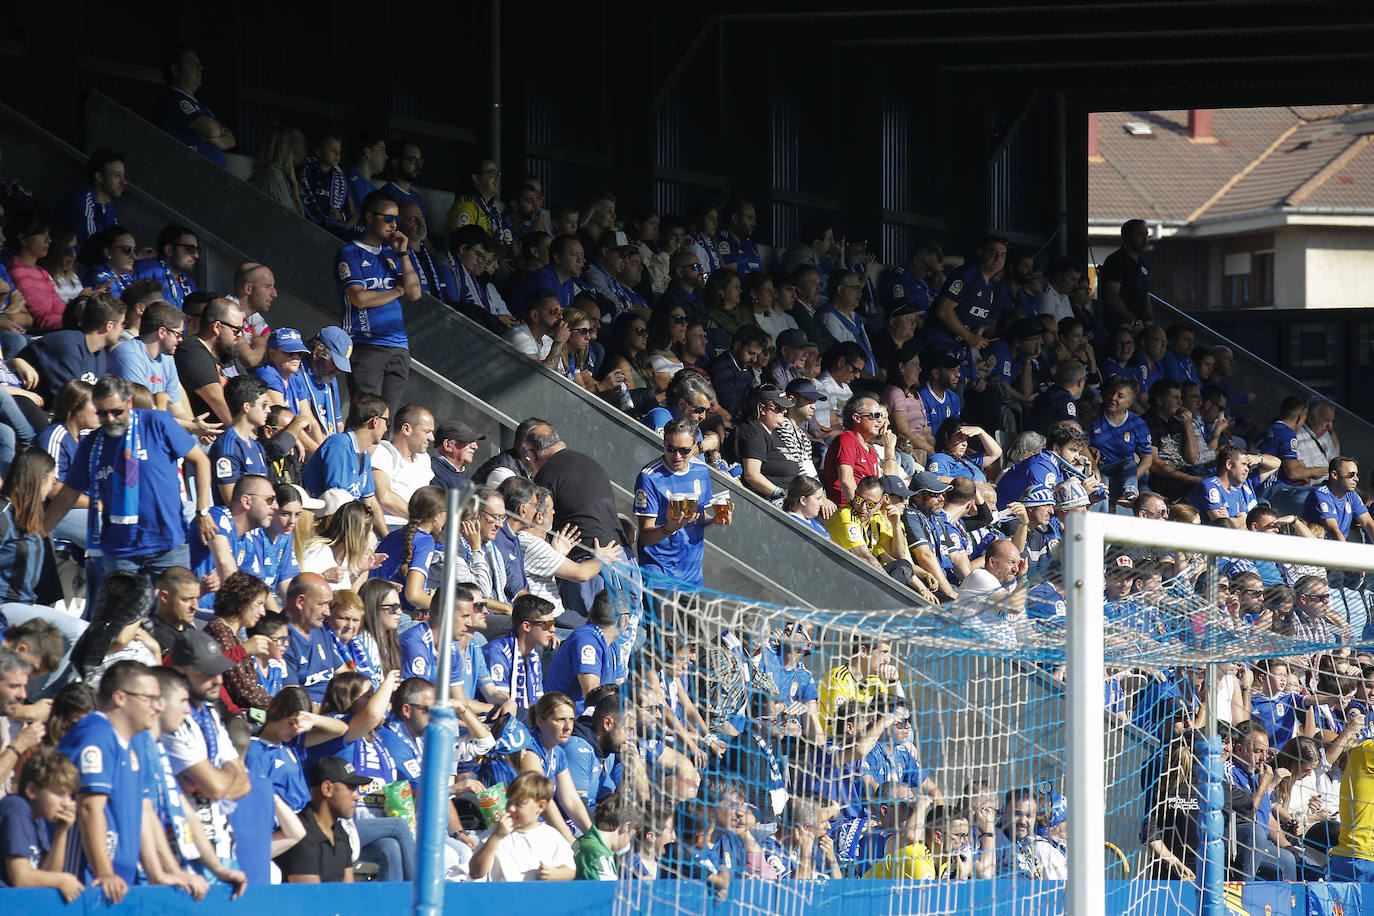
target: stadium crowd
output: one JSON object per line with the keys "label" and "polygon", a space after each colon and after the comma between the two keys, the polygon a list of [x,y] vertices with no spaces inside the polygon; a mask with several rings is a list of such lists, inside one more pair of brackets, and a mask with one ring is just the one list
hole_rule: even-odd
{"label": "stadium crowd", "polygon": [[[301,330],[272,324],[275,279],[269,264],[243,263],[226,292],[198,289],[196,232],[171,224],[146,248],[119,220],[118,201],[139,165],[108,149],[91,155],[85,185],[50,203],[6,182],[0,387],[0,716],[0,877],[7,886],[55,886],[68,901],[92,884],[117,903],[134,883],[174,884],[199,898],[210,884],[413,879],[421,750],[445,650],[459,722],[446,859],[454,881],[702,877],[723,893],[734,878],[1064,876],[1067,835],[1062,786],[943,786],[920,762],[922,709],[908,707],[890,642],[857,640],[821,671],[817,635],[794,623],[768,634],[754,618],[713,634],[644,617],[641,574],[702,586],[705,539],[734,512],[709,471],[721,471],[801,525],[994,639],[1011,641],[1065,613],[1056,570],[1066,514],[1092,510],[1337,540],[1374,535],[1355,460],[1340,451],[1332,404],[1289,397],[1267,426],[1232,387],[1233,353],[1197,347],[1188,324],[1158,325],[1149,295],[1146,225],[1132,219],[1092,285],[1081,264],[1060,257],[1045,264],[993,234],[947,273],[940,245],[923,242],[894,266],[817,219],[775,260],[752,240],[758,216],[751,202],[705,203],[686,219],[644,208],[621,222],[612,193],[547,208],[537,179],[503,184],[500,164],[482,158],[449,212],[429,215],[416,189],[423,151],[379,134],[305,136],[285,125],[263,138],[251,184],[338,236],[339,325]],[[1225,726],[1233,878],[1365,878],[1374,867],[1369,704],[1374,656],[1334,649],[1234,669],[1210,698],[1193,669],[1111,671],[1104,705],[1159,742],[1142,782],[1141,841],[1152,877],[1195,878],[1199,827],[1192,742],[1210,700]],[[632,517],[623,517],[597,457],[567,447],[553,422],[532,416],[480,467],[481,433],[404,397],[410,362],[404,318],[430,295],[530,356],[660,433],[664,451],[632,480]],[[1318,568],[1223,558],[1217,578],[1184,552],[1130,549],[1105,556],[1107,618],[1148,638],[1176,638],[1180,606],[1218,589],[1207,627],[1348,647],[1356,636],[1331,599],[1360,580]],[[191,51],[173,57],[158,123],[222,166],[235,135],[195,98],[202,69]],[[443,590],[448,489],[472,484],[476,509],[461,520],[455,589]],[[452,619],[453,646],[434,645],[443,615]]]}

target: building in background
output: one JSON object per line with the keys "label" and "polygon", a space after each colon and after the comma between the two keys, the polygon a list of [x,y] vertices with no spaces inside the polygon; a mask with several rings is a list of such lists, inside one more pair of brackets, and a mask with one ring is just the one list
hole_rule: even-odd
{"label": "building in background", "polygon": [[1116,112],[1088,115],[1089,235],[1093,262],[1099,264],[1119,243],[1119,226],[1130,217],[1145,218],[1151,227],[1153,249],[1148,257],[1155,294],[1185,310],[1261,308],[1297,309],[1350,308],[1374,305],[1374,137],[1374,105]]}

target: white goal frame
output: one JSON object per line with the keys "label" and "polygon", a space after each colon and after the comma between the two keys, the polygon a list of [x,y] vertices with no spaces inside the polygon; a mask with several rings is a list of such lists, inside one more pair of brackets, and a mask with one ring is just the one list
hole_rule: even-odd
{"label": "white goal frame", "polygon": [[1105,885],[1105,833],[1102,812],[1106,810],[1105,745],[1102,721],[1104,662],[1104,549],[1106,545],[1161,547],[1210,556],[1222,555],[1347,570],[1374,571],[1374,546],[1139,518],[1134,516],[1092,512],[1067,515],[1063,545],[1067,622],[1066,655],[1067,673],[1067,786],[1072,787],[1072,802],[1068,807],[1068,868],[1063,912],[1077,916],[1106,916]]}

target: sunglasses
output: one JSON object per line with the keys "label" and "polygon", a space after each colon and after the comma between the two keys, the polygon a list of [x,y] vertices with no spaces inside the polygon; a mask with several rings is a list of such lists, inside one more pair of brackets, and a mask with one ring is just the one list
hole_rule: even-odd
{"label": "sunglasses", "polygon": [[633,329],[633,333],[639,336],[647,336],[648,332],[646,327],[637,327]]}
{"label": "sunglasses", "polygon": [[397,223],[398,219],[398,214],[384,214],[374,211],[370,211],[372,215],[381,219],[389,225]]}
{"label": "sunglasses", "polygon": [[379,609],[391,614],[399,614],[401,610],[401,605],[398,601],[379,604]]}
{"label": "sunglasses", "polygon": [[120,252],[127,255],[132,254],[135,250],[133,245],[122,245],[118,246],[112,246],[112,250]]}
{"label": "sunglasses", "polygon": [[233,332],[234,336],[237,337],[241,335],[243,330],[243,325],[234,325],[223,322],[218,322],[222,327]]}
{"label": "sunglasses", "polygon": [[554,632],[557,625],[556,620],[550,619],[542,620],[532,621],[531,623],[541,628],[547,632]]}
{"label": "sunglasses", "polygon": [[126,408],[118,408],[120,409],[103,410],[99,409],[95,410],[98,417],[110,417],[115,418],[123,416],[126,412]]}
{"label": "sunglasses", "polygon": [[676,324],[685,325],[689,322],[685,315],[671,315],[671,321]]}
{"label": "sunglasses", "polygon": [[689,456],[693,451],[693,447],[680,448],[664,445],[664,452],[667,454],[675,455],[683,457]]}
{"label": "sunglasses", "polygon": [[575,328],[571,329],[573,333],[575,333],[581,336],[590,337],[592,332],[590,326],[585,328]]}
{"label": "sunglasses", "polygon": [[880,504],[880,500],[874,500],[863,498],[856,498],[855,503],[861,507],[870,509],[875,508]]}

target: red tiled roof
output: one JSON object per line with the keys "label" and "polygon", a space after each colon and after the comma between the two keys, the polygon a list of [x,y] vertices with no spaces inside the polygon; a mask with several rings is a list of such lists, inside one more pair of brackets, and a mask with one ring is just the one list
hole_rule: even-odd
{"label": "red tiled roof", "polygon": [[[1089,217],[1116,221],[1136,217],[1182,223],[1193,220],[1267,210],[1287,204],[1301,191],[1299,207],[1372,206],[1374,199],[1366,192],[1374,186],[1374,154],[1366,151],[1367,143],[1344,130],[1334,119],[1363,106],[1309,106],[1297,108],[1216,109],[1213,120],[1214,143],[1194,143],[1187,138],[1187,110],[1100,113],[1098,143],[1102,161],[1089,163]],[[1153,128],[1150,136],[1133,136],[1123,126],[1130,121],[1141,121]]]}

